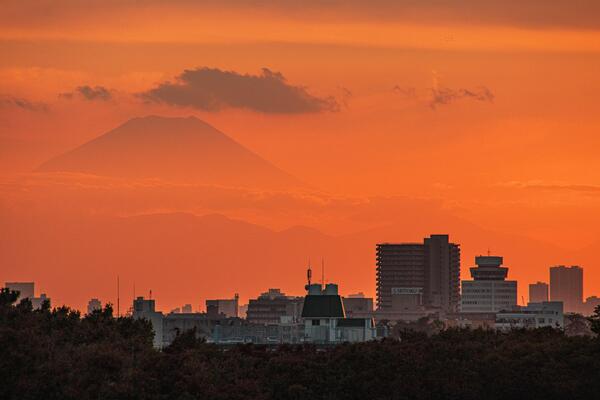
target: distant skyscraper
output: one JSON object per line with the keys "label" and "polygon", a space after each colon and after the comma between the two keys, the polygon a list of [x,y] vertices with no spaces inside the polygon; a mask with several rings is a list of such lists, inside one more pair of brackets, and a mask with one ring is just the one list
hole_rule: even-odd
{"label": "distant skyscraper", "polygon": [[102,305],[100,300],[96,298],[93,298],[89,300],[87,307],[87,313],[90,314],[97,310],[101,310],[102,309]]}
{"label": "distant skyscraper", "polygon": [[563,301],[565,312],[581,312],[583,303],[583,269],[578,266],[568,267],[561,265],[550,268],[550,299],[553,301]]}
{"label": "distant skyscraper", "polygon": [[470,268],[471,275],[474,280],[462,280],[462,289],[461,312],[466,313],[492,313],[500,311],[512,309],[517,303],[517,282],[506,280],[508,272],[508,268],[503,266],[503,258],[498,256],[479,256],[475,258],[476,266]]}
{"label": "distant skyscraper", "polygon": [[538,282],[533,284],[529,284],[529,302],[544,302],[549,300],[549,287],[547,283],[538,281]]}
{"label": "distant skyscraper", "polygon": [[449,242],[449,235],[433,235],[425,239],[423,244],[417,243],[389,244],[389,243],[377,244],[377,307],[381,310],[393,310],[393,304],[407,303],[405,301],[393,302],[394,293],[399,296],[408,294],[416,298],[427,308],[440,309],[447,311],[455,311],[458,307],[460,296],[460,250],[459,245]]}

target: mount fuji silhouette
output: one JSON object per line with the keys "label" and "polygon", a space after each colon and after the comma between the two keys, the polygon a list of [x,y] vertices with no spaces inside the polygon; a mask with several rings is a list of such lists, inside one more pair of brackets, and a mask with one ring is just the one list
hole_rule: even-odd
{"label": "mount fuji silhouette", "polygon": [[273,165],[235,141],[209,124],[194,117],[182,118],[172,118],[153,116],[132,119],[99,137],[42,164],[37,170],[43,172],[77,172],[105,176],[128,178],[156,178],[171,181],[248,187],[266,189],[286,188],[303,186],[302,182]]}

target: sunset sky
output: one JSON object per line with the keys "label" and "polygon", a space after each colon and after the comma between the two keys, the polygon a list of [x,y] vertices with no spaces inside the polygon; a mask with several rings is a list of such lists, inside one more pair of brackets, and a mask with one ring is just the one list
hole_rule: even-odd
{"label": "sunset sky", "polygon": [[[152,289],[164,311],[187,302],[197,307],[207,297],[225,297],[239,291],[244,301],[275,285],[292,294],[302,294],[306,259],[326,256],[330,279],[339,283],[342,294],[361,291],[374,296],[374,248],[376,241],[419,241],[429,233],[449,233],[462,247],[462,278],[467,278],[474,255],[490,251],[504,256],[512,278],[519,280],[519,298],[527,297],[526,284],[548,278],[548,267],[555,264],[579,264],[584,268],[585,296],[600,295],[600,100],[600,2],[591,0],[459,1],[188,1],[8,1],[0,9],[0,280],[32,280],[58,302],[82,308],[91,296],[114,302],[114,280],[118,273],[128,289],[135,283],[140,294]],[[95,173],[57,173],[37,170],[40,165],[135,118],[148,116],[197,117],[303,183],[293,188],[237,187],[226,182],[174,181],[160,177],[103,176]],[[131,226],[131,245],[118,247],[111,259],[111,219],[156,215],[212,217],[210,227],[235,224],[241,238],[251,225],[277,234],[283,248],[295,248],[294,256],[283,260],[280,253],[233,257],[216,266],[218,257],[198,260],[191,253],[205,238],[184,234],[180,220],[160,220],[158,240],[168,241],[160,274],[144,269],[145,258],[130,255],[131,249],[144,252],[145,245],[132,239],[143,236],[151,248],[153,236]],[[144,141],[122,148],[133,157]]]}

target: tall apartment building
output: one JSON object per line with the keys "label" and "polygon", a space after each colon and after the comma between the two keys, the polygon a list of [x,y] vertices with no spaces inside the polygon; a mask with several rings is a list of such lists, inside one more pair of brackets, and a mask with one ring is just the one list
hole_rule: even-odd
{"label": "tall apartment building", "polygon": [[563,301],[565,312],[581,312],[583,301],[583,269],[578,266],[567,267],[562,265],[550,267],[550,301]]}
{"label": "tall apartment building", "polygon": [[517,282],[506,280],[508,272],[508,268],[503,266],[503,258],[498,256],[479,256],[475,258],[476,266],[469,269],[473,280],[462,280],[462,288],[461,313],[492,313],[514,308],[517,304]]}
{"label": "tall apartment building", "polygon": [[394,301],[394,296],[412,296],[424,306],[430,309],[440,309],[446,311],[456,311],[460,300],[460,250],[459,245],[449,242],[449,235],[432,235],[421,243],[408,243],[396,244],[388,243],[376,244],[377,304],[378,310],[389,311],[394,310],[394,304],[403,304],[407,301]]}
{"label": "tall apartment building", "polygon": [[537,283],[529,284],[529,302],[533,303],[546,302],[549,300],[549,287],[547,283],[538,281]]}

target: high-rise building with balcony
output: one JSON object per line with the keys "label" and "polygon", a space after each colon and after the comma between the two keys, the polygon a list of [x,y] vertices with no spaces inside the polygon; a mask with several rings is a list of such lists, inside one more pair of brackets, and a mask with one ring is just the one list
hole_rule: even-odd
{"label": "high-rise building with balcony", "polygon": [[[446,311],[455,311],[458,307],[460,296],[460,250],[459,245],[449,242],[449,235],[432,235],[422,243],[402,243],[398,244],[388,243],[377,244],[376,250],[377,298],[377,306],[380,311],[392,311],[396,307],[408,304],[422,306],[429,309],[438,309]],[[396,299],[399,295],[404,297]]]}

